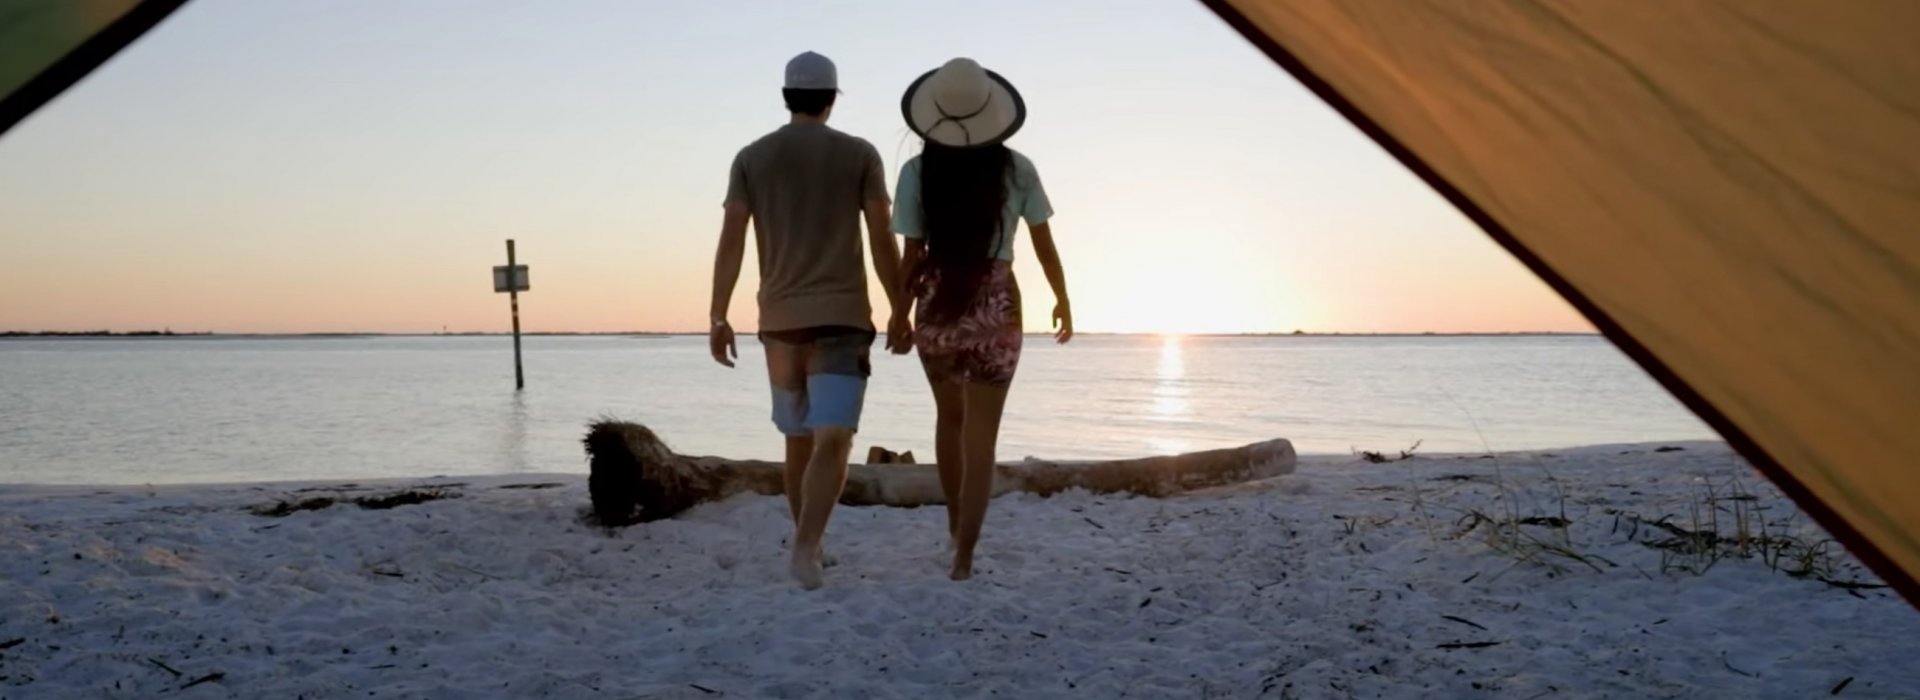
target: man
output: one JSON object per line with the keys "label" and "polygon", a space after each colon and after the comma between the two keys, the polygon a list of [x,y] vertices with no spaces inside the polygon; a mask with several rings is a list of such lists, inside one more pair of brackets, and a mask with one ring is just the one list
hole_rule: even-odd
{"label": "man", "polygon": [[[754,223],[761,281],[758,294],[760,339],[765,347],[776,427],[785,435],[785,489],[795,524],[790,572],[805,589],[822,586],[822,540],[832,510],[844,487],[853,434],[857,431],[875,336],[860,243],[863,213],[875,271],[891,302],[897,292],[900,254],[889,232],[890,202],[879,152],[869,143],[826,126],[838,92],[836,67],[827,57],[807,51],[787,63],[783,94],[791,117],[788,124],[743,148],[733,161],[717,255],[711,311],[710,351],[717,362],[731,368],[739,355],[727,313],[741,267],[748,222]],[[889,324],[889,349],[905,347],[905,318]]]}

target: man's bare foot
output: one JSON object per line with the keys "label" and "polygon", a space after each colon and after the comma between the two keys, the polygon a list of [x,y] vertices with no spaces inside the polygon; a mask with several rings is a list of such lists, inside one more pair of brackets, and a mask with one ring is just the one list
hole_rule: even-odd
{"label": "man's bare foot", "polygon": [[810,555],[797,551],[793,554],[790,564],[790,574],[801,587],[806,590],[814,590],[820,588],[824,585],[823,569],[817,549]]}
{"label": "man's bare foot", "polygon": [[965,581],[972,577],[972,567],[971,556],[962,556],[956,552],[950,573],[950,579],[954,581]]}

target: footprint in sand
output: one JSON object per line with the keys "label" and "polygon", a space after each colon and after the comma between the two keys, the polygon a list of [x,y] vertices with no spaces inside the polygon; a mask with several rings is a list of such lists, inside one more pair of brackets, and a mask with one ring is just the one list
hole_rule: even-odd
{"label": "footprint in sand", "polygon": [[985,563],[1002,565],[1010,568],[1023,566],[1027,559],[1026,555],[1012,551],[990,551],[984,553],[982,558]]}

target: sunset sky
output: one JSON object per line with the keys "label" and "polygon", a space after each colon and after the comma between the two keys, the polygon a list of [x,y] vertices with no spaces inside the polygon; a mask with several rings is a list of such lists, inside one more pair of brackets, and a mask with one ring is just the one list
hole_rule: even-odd
{"label": "sunset sky", "polygon": [[[491,293],[489,266],[504,262],[503,239],[516,238],[534,288],[522,300],[525,328],[536,331],[702,330],[729,159],[743,145],[786,120],[778,90],[785,59],[807,49],[837,61],[844,91],[832,125],[875,143],[893,174],[917,148],[900,120],[898,97],[911,79],[955,55],[971,56],[1015,82],[1032,111],[1012,145],[1036,162],[1057,211],[1054,220],[1081,330],[1125,332],[1406,331],[1585,331],[1591,326],[1441,199],[1196,2],[1173,0],[886,2],[335,0],[196,0],[80,85],[0,139],[0,237],[9,273],[0,277],[0,330],[159,329],[226,332],[493,331],[508,327],[507,300]],[[1019,265],[1032,329],[1043,328],[1052,300],[1023,236]],[[732,318],[752,328],[754,280],[751,261]]]}

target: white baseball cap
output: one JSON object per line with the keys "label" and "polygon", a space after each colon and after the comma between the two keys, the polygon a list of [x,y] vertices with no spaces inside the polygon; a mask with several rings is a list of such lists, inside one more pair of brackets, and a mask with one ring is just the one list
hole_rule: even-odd
{"label": "white baseball cap", "polygon": [[788,89],[823,90],[838,90],[836,66],[829,58],[809,50],[796,56],[786,64],[784,87]]}

